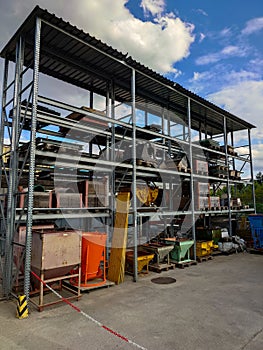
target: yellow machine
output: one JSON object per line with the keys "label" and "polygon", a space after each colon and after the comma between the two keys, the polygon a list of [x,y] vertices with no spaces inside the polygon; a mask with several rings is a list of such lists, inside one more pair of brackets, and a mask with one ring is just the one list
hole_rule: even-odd
{"label": "yellow machine", "polygon": [[159,189],[155,185],[151,186],[144,184],[146,185],[138,185],[136,191],[136,195],[139,200],[142,204],[146,206],[150,206],[154,205],[157,199],[159,193]]}

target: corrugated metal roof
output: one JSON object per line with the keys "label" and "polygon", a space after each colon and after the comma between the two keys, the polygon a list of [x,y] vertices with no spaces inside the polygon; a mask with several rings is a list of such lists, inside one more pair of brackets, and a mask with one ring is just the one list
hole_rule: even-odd
{"label": "corrugated metal roof", "polygon": [[106,96],[107,83],[114,82],[116,100],[123,102],[131,102],[131,69],[136,69],[136,101],[142,103],[146,101],[165,107],[179,115],[185,121],[187,117],[187,98],[191,98],[192,128],[198,130],[205,130],[211,135],[223,133],[223,117],[227,116],[227,130],[232,131],[254,128],[255,126],[247,122],[211,103],[136,61],[131,56],[122,53],[100,41],[60,18],[37,6],[23,23],[1,52],[1,57],[14,61],[16,56],[16,42],[21,34],[25,37],[26,42],[24,63],[27,67],[32,64],[33,58],[35,21],[37,17],[42,18],[41,35],[41,55],[39,68],[41,72],[75,85]]}

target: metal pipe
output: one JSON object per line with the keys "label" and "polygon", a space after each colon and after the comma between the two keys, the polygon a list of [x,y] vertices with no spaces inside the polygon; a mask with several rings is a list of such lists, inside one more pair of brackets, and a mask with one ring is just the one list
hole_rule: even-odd
{"label": "metal pipe", "polygon": [[[110,119],[112,120],[110,125],[111,127],[111,139],[110,144],[111,148],[110,153],[110,161],[112,165],[113,161],[115,164],[115,144],[116,140],[115,125],[115,86],[113,81],[111,79],[110,83],[109,90],[110,97],[109,95],[110,101],[110,109],[109,111],[111,115],[109,115]],[[111,200],[111,239],[112,237],[115,223],[116,201],[115,194],[116,196],[115,179],[115,174],[114,169],[111,173],[111,195],[112,193]]]}
{"label": "metal pipe", "polygon": [[132,161],[133,169],[132,180],[133,178],[132,187],[132,191],[133,221],[133,225],[134,247],[134,258],[133,265],[134,273],[133,278],[134,282],[137,282],[138,276],[138,264],[137,257],[138,259],[137,240],[137,213],[136,190],[136,154],[136,113],[135,92],[135,88],[136,84],[135,80],[136,78],[136,74],[134,69],[132,69],[131,85],[132,103],[132,136],[133,134],[132,141]]}
{"label": "metal pipe", "polygon": [[24,293],[29,300],[30,284],[31,256],[32,244],[32,232],[33,210],[33,206],[35,167],[36,136],[37,116],[38,96],[39,74],[40,48],[41,24],[41,19],[37,17],[36,19],[35,30],[34,57],[33,85],[32,104],[31,132],[30,139],[30,147],[29,166],[28,189],[28,204],[27,215],[26,238],[25,261]]}
{"label": "metal pipe", "polygon": [[[4,106],[6,102],[7,92],[6,94],[7,89],[8,73],[9,62],[6,58],[5,61],[3,79],[3,84],[2,105],[0,125],[0,153],[1,157],[0,176],[0,190],[2,187],[2,182],[3,170],[7,180],[6,170],[5,167],[3,153],[5,153],[3,147],[4,145],[5,131],[6,111],[4,107]],[[5,242],[6,222],[4,206],[4,201],[0,199],[0,212],[1,216],[0,223],[0,260],[1,272],[2,276],[4,275],[3,271],[2,260],[1,256],[5,251],[5,247],[4,240]]]}
{"label": "metal pipe", "polygon": [[[229,235],[232,236],[232,221],[231,202],[231,193],[229,177],[229,171],[227,171],[227,190],[228,204],[228,208],[229,226]],[[227,146],[228,144],[227,125],[227,121],[226,117],[223,118],[224,130],[224,137],[225,155],[225,164],[228,170],[229,167],[228,154]]]}
{"label": "metal pipe", "polygon": [[192,229],[192,237],[194,241],[194,260],[196,260],[196,242],[195,221],[195,207],[194,202],[195,198],[194,193],[194,187],[193,166],[193,159],[192,142],[191,121],[191,100],[189,97],[187,100],[187,110],[188,124],[188,128],[189,154],[190,167],[192,170],[190,176],[191,199],[191,209]]}
{"label": "metal pipe", "polygon": [[[105,218],[106,224],[106,232],[107,236],[106,241],[106,260],[109,261],[109,244],[110,224],[110,220],[109,218]],[[109,117],[110,117],[110,87],[108,83],[107,85],[106,104],[106,116]],[[106,139],[106,160],[109,161],[110,161],[110,147],[109,136],[107,136]],[[112,179],[112,175],[110,172],[107,176],[107,181],[106,185],[107,185],[106,193],[110,193],[110,181],[108,180]],[[112,204],[113,196],[112,192],[111,191],[110,201],[111,203],[110,204]],[[105,205],[106,207],[106,202]],[[108,205],[109,206],[109,202]]]}
{"label": "metal pipe", "polygon": [[[6,116],[6,112],[4,106],[6,102],[7,92],[6,94],[6,89],[8,78],[8,70],[9,62],[6,58],[5,61],[4,69],[3,82],[3,88],[2,101],[2,105],[0,127],[0,147],[1,161],[2,163],[0,169],[0,187],[1,189],[2,181],[2,170],[4,166],[3,161],[3,154],[4,138],[5,124]],[[2,205],[2,200],[1,203]]]}
{"label": "metal pipe", "polygon": [[12,289],[13,255],[13,245],[12,243],[15,231],[16,200],[17,188],[18,155],[17,155],[19,131],[20,109],[21,97],[19,93],[21,89],[22,80],[21,77],[21,72],[23,67],[24,49],[24,41],[22,37],[19,38],[16,45],[16,60],[15,75],[14,92],[13,107],[14,113],[12,121],[11,146],[10,159],[10,168],[12,170],[9,174],[8,195],[7,210],[6,223],[7,223],[5,251],[5,264],[3,280],[3,292],[6,297],[10,296]]}
{"label": "metal pipe", "polygon": [[252,189],[253,203],[255,212],[256,214],[256,206],[255,189],[254,177],[253,164],[252,148],[251,143],[251,131],[252,130],[248,129],[248,136],[249,146],[250,164],[250,169],[251,175]]}

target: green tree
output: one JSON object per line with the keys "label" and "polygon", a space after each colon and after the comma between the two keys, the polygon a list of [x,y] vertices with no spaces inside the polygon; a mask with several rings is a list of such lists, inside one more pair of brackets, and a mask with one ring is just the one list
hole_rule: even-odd
{"label": "green tree", "polygon": [[257,183],[262,184],[263,182],[263,176],[262,172],[258,172],[257,176],[256,174],[256,179]]}

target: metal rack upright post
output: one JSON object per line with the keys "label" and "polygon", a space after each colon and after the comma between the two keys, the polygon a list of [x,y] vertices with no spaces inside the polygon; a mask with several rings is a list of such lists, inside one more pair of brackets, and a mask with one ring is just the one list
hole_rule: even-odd
{"label": "metal rack upright post", "polygon": [[[129,185],[133,194],[130,213],[132,220],[132,239],[134,254],[134,281],[137,281],[137,247],[140,230],[140,220],[153,218],[159,215],[159,223],[162,228],[167,228],[167,221],[175,219],[190,218],[190,225],[192,229],[192,238],[196,241],[195,220],[200,215],[227,215],[231,234],[231,216],[241,213],[253,212],[255,207],[255,191],[253,180],[253,165],[250,131],[253,125],[216,106],[137,62],[133,58],[114,49],[45,10],[37,6],[28,17],[1,52],[1,57],[5,59],[3,86],[0,136],[1,170],[1,237],[3,295],[8,298],[12,294],[14,270],[13,257],[14,235],[21,223],[26,225],[24,292],[28,298],[30,289],[30,273],[33,223],[64,218],[73,219],[85,219],[102,218],[110,236],[114,224],[115,196],[118,189]],[[56,209],[47,214],[42,211],[34,212],[34,186],[39,171],[43,169],[51,174],[57,168],[71,169],[73,163],[78,171],[83,170],[91,177],[95,170],[108,174],[109,205],[99,209],[89,208],[74,208],[70,211],[60,212]],[[85,90],[90,93],[89,109],[84,109],[68,102],[39,94],[39,83],[45,75]],[[249,180],[229,179],[229,173],[223,178],[207,173],[199,173],[194,167],[194,160],[206,159],[207,153],[224,160],[227,170],[231,164],[230,159],[249,164],[250,168]],[[196,181],[216,184],[217,187],[226,186],[228,195],[228,209],[206,210],[195,207],[196,197],[194,185]],[[174,164],[171,168],[151,167],[138,163],[138,143],[143,142],[154,146],[161,154],[164,159],[174,162],[172,156],[179,153],[187,158],[189,171],[182,171]],[[164,180],[163,188],[169,193],[168,202],[165,197],[161,206],[144,209],[138,207],[136,196],[138,181],[143,179],[160,181]],[[70,157],[62,152],[58,156],[53,151],[39,149],[36,137],[46,135],[49,142],[64,138],[68,146],[81,143],[80,136],[86,134],[90,144],[88,155]],[[247,184],[252,186],[252,199],[254,207],[234,209],[230,207],[230,187],[237,184]],[[248,129],[248,143],[249,153],[247,157],[229,153],[227,146],[229,133],[233,144],[233,133]],[[190,205],[187,209],[174,207],[173,197],[175,190],[186,179],[190,185]],[[124,141],[130,144],[131,162],[119,161],[116,157],[116,143],[123,145]],[[28,204],[26,210],[17,208],[17,201],[19,197],[18,186],[24,182],[28,187]],[[214,140],[218,135],[222,135],[225,150],[212,149],[199,143],[203,139]],[[90,122],[82,123],[53,112],[58,109],[70,113],[77,113],[89,118]],[[94,93],[105,98],[105,113],[99,113],[93,109]],[[118,103],[130,108],[130,117],[126,122],[127,116],[117,117],[114,112]],[[91,144],[95,144],[97,139],[97,147],[103,146],[105,158],[93,157]],[[160,128],[149,128],[151,117],[157,117]],[[11,61],[15,63],[15,72],[13,81],[9,77]],[[144,113],[143,126],[137,123],[139,112]],[[67,137],[60,130],[72,130],[77,133]],[[29,139],[26,145],[22,138],[24,131]],[[199,135],[197,143],[193,138],[193,130]],[[178,134],[172,130],[179,128]]]}

